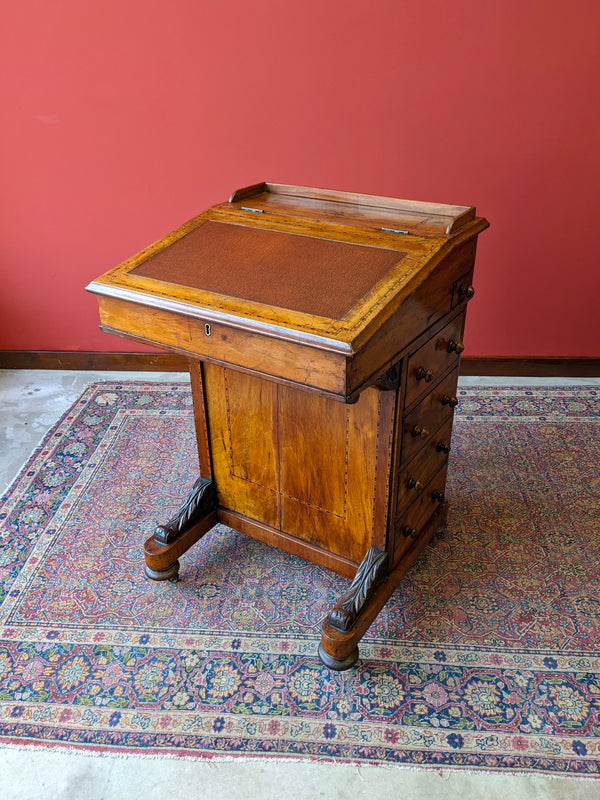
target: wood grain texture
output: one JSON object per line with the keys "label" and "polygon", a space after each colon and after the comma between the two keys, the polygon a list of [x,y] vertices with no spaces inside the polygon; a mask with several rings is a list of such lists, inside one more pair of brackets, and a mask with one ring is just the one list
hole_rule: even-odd
{"label": "wood grain texture", "polygon": [[[219,507],[233,511],[275,528],[280,528],[279,471],[277,460],[277,384],[207,363],[204,365],[207,396],[207,406],[213,467]],[[238,390],[246,406],[241,405],[236,396]]]}
{"label": "wood grain texture", "polygon": [[287,552],[330,570],[348,578],[353,578],[359,565],[343,555],[337,555],[326,549],[319,547],[292,535],[287,532],[267,525],[234,512],[224,509],[218,509],[217,513],[218,521],[240,532],[248,535],[271,546],[277,547]]}
{"label": "wood grain texture", "polygon": [[375,478],[379,451],[391,445],[393,418],[380,412],[380,400],[387,402],[387,393],[372,389],[364,392],[357,404],[344,405],[333,400],[210,364],[205,364],[207,405],[214,475],[220,508],[251,518],[357,563],[361,561],[374,533]]}
{"label": "wood grain texture", "polygon": [[156,541],[154,537],[150,537],[145,543],[144,552],[146,567],[156,574],[148,576],[156,580],[166,580],[176,576],[178,569],[175,565],[178,558],[209,531],[217,522],[217,512],[213,510],[209,512],[203,517],[195,522],[170,544],[162,544]]}
{"label": "wood grain texture", "polygon": [[191,318],[156,308],[147,308],[140,304],[107,297],[99,297],[100,320],[105,328],[115,332],[122,332],[147,342],[158,342],[188,356],[195,356],[205,361],[222,364],[231,364],[255,373],[337,395],[342,399],[346,398],[344,357],[337,353],[290,342],[227,326],[211,323],[211,336],[206,336],[204,319]]}
{"label": "wood grain texture", "polygon": [[407,406],[411,404],[428,390],[430,384],[458,363],[459,354],[456,352],[456,348],[449,350],[449,342],[461,342],[464,326],[464,312],[446,325],[442,330],[409,356],[407,370],[407,385],[405,402]]}
{"label": "wood grain texture", "polygon": [[231,195],[229,203],[233,205],[252,199],[251,207],[280,214],[288,211],[296,216],[304,214],[332,220],[349,217],[357,224],[373,226],[390,225],[422,234],[449,234],[475,217],[475,208],[414,201],[355,193],[271,183],[266,182],[238,190]]}
{"label": "wood grain texture", "polygon": [[405,510],[413,501],[421,495],[433,476],[447,461],[448,453],[439,447],[440,443],[449,445],[451,440],[452,421],[450,417],[443,425],[433,432],[416,455],[403,470],[399,478],[397,500],[398,512]]}
{"label": "wood grain texture", "polygon": [[[347,380],[347,394],[351,396],[372,383],[377,372],[396,359],[399,352],[407,351],[422,334],[451,311],[452,305],[449,287],[466,273],[471,275],[475,256],[475,243],[468,241],[452,251],[436,268],[377,330],[374,336],[370,327],[365,327],[363,340],[359,340],[353,344],[359,348],[355,356],[348,361]],[[467,303],[464,299],[457,308],[457,312]]]}
{"label": "wood grain texture", "polygon": [[373,541],[373,512],[378,436],[389,437],[391,432],[379,430],[388,421],[378,413],[381,392],[372,388],[364,392],[356,404],[344,406],[326,398],[316,398],[306,393],[282,388],[280,392],[280,444],[282,484],[282,528],[315,544],[359,562]]}
{"label": "wood grain texture", "polygon": [[[488,224],[470,208],[408,202],[267,184],[268,190],[253,196],[255,189],[241,190],[244,195],[292,204],[285,213],[258,214],[247,211],[241,200],[212,207],[87,286],[98,295],[102,324],[106,329],[224,364],[229,364],[335,395],[342,401],[353,400],[391,364],[395,356],[426,328],[447,313],[453,304],[465,301],[458,293],[458,280],[472,271],[477,236]],[[375,208],[408,211],[423,222],[439,217],[447,227],[428,237],[415,232],[405,236],[379,227],[358,225],[362,211]],[[335,222],[325,218],[323,205],[334,211]],[[448,290],[448,282],[457,284],[456,300]],[[225,233],[222,273],[218,268]],[[212,336],[203,335],[210,327]]]}
{"label": "wood grain texture", "polygon": [[392,555],[390,560],[392,565],[397,564],[401,557],[413,546],[413,542],[420,539],[433,516],[440,512],[441,505],[440,501],[436,499],[437,493],[443,498],[445,494],[445,485],[447,469],[447,462],[431,479],[424,490],[410,506],[399,514],[395,523],[394,545],[391,549]]}
{"label": "wood grain texture", "polygon": [[212,463],[206,404],[206,394],[203,363],[191,358],[188,362],[192,395],[193,399],[196,437],[198,451],[200,476],[212,480],[213,476]]}

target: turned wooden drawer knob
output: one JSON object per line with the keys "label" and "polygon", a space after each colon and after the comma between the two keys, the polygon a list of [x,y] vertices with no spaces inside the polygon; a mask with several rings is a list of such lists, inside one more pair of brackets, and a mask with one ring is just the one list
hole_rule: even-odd
{"label": "turned wooden drawer knob", "polygon": [[429,437],[429,430],[424,427],[419,425],[415,425],[412,430],[412,436],[415,438],[419,437],[423,439]]}
{"label": "turned wooden drawer knob", "polygon": [[418,533],[417,529],[414,528],[409,526],[405,526],[403,532],[404,536],[407,537],[414,539],[417,537]]}
{"label": "turned wooden drawer knob", "polygon": [[464,345],[461,341],[455,342],[457,341],[451,339],[448,344],[447,349],[448,353],[456,352],[457,355],[460,355],[464,350]]}
{"label": "turned wooden drawer knob", "polygon": [[459,296],[467,300],[469,300],[474,296],[475,292],[474,287],[470,285],[468,286],[461,285],[458,290]]}
{"label": "turned wooden drawer knob", "polygon": [[416,489],[414,490],[419,491],[423,488],[423,484],[419,481],[411,477],[410,476],[407,480],[407,484],[406,484],[408,489]]}
{"label": "turned wooden drawer knob", "polygon": [[451,396],[444,394],[442,398],[442,405],[446,405],[450,406],[453,410],[458,404],[458,400],[455,396]]}
{"label": "turned wooden drawer knob", "polygon": [[432,492],[432,499],[440,503],[443,503],[444,499],[444,493],[436,489]]}
{"label": "turned wooden drawer knob", "polygon": [[450,445],[441,440],[436,444],[436,449],[438,452],[442,452],[446,454],[450,453],[451,448]]}
{"label": "turned wooden drawer knob", "polygon": [[417,371],[416,376],[417,380],[425,379],[425,382],[429,382],[433,379],[433,374],[431,370],[427,370],[423,367],[419,367]]}

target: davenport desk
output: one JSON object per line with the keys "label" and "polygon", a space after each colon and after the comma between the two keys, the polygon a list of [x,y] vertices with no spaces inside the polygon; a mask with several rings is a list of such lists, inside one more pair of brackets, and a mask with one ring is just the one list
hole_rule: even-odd
{"label": "davenport desk", "polygon": [[160,525],[145,545],[146,574],[153,580],[177,579],[178,557],[219,522],[354,579],[323,622],[319,657],[331,669],[348,669],[358,658],[358,642],[446,516],[444,494],[466,303],[473,296],[472,277],[477,237],[489,224],[470,208],[263,183],[236,191],[226,203],[216,205],[86,287],[97,295],[102,329],[189,356],[200,472],[182,509],[172,520]]}

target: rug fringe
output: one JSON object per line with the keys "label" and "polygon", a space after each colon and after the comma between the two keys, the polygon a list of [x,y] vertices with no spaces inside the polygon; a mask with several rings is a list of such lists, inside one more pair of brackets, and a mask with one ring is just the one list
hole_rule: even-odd
{"label": "rug fringe", "polygon": [[281,765],[301,765],[308,766],[312,769],[337,767],[347,769],[355,769],[362,780],[361,770],[373,770],[400,771],[427,774],[436,773],[441,779],[449,780],[454,776],[465,775],[482,777],[486,775],[571,781],[597,782],[600,775],[587,775],[563,774],[538,770],[509,770],[482,768],[476,769],[454,766],[418,765],[383,762],[365,762],[337,759],[296,757],[253,755],[228,755],[208,753],[197,754],[170,752],[124,752],[119,750],[88,748],[61,743],[32,743],[0,742],[0,757],[3,750],[32,753],[45,753],[58,756],[72,756],[77,758],[112,759],[121,761],[160,760],[204,764],[209,768],[217,768],[222,764],[257,764],[263,767]]}

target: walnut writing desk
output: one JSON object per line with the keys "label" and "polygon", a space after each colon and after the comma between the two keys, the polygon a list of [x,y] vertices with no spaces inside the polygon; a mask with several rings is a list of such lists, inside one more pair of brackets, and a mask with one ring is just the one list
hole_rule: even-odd
{"label": "walnut writing desk", "polygon": [[189,357],[199,457],[199,476],[177,517],[159,526],[145,545],[146,573],[153,580],[176,579],[180,557],[218,521],[354,579],[322,624],[320,659],[332,669],[347,669],[358,660],[358,642],[445,517],[444,491],[466,302],[474,292],[471,284],[477,237],[489,224],[469,208],[264,183],[234,192],[228,203],[216,205],[86,287],[97,295],[102,329],[165,347]]}

